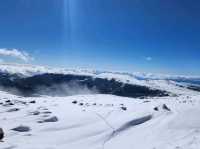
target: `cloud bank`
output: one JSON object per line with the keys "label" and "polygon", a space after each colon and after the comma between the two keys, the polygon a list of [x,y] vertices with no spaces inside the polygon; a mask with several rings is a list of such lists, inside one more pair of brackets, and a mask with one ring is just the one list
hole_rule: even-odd
{"label": "cloud bank", "polygon": [[19,49],[0,49],[0,55],[5,56],[9,56],[26,62],[33,60],[33,59],[27,52],[18,50]]}

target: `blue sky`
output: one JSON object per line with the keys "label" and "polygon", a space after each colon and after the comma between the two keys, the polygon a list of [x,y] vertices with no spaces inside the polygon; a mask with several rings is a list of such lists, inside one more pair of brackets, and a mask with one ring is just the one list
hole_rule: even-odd
{"label": "blue sky", "polygon": [[[34,58],[30,63],[44,65],[67,67],[71,68],[76,67],[105,70],[126,71],[133,72],[138,71],[145,72],[192,75],[200,75],[200,59],[200,2],[197,0],[169,0],[165,1],[161,0],[71,0],[2,0],[0,3],[0,48],[12,49],[13,48],[23,50]],[[0,57],[6,62],[17,61],[8,57],[8,53]]]}

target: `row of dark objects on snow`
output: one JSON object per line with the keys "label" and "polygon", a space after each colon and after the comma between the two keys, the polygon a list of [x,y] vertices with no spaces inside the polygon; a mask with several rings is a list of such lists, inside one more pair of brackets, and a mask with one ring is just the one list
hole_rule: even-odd
{"label": "row of dark objects on snow", "polygon": [[[77,102],[79,101],[75,100],[71,102],[73,103],[71,104],[76,104],[80,106],[90,106],[89,103]],[[161,108],[164,110],[169,111],[171,111],[171,109],[165,104],[163,104]],[[126,106],[124,104],[120,104],[120,109],[124,110],[124,111],[128,110]],[[156,111],[159,111],[160,108],[158,107],[154,107],[155,112]],[[90,104],[93,106],[97,106],[97,103],[92,103],[94,104]],[[107,105],[111,106],[115,106],[112,104],[107,104]],[[99,104],[99,106],[103,106],[103,104]],[[149,100],[148,102],[150,102]]]}
{"label": "row of dark objects on snow", "polygon": [[[24,105],[37,103],[35,102],[37,101],[33,100],[28,102],[22,101],[17,101],[19,100],[13,101],[9,100],[5,100],[3,103],[1,100],[0,105],[1,105],[5,107],[11,107],[15,105],[15,101],[16,102],[23,104]],[[15,112],[21,110],[18,108],[12,108],[8,110],[6,111],[8,112]]]}
{"label": "row of dark objects on snow", "polygon": [[[75,100],[71,102],[73,103],[71,104],[75,104],[81,106],[88,106],[86,107],[93,106],[103,106],[103,104],[92,103],[92,104],[81,102],[77,102],[79,101]],[[121,110],[126,111],[127,109],[127,107],[123,104],[121,104],[119,105]],[[113,107],[115,105],[113,104],[105,104],[105,106]]]}
{"label": "row of dark objects on snow", "polygon": [[6,101],[2,101],[1,100],[0,105],[5,106],[11,106],[15,105],[15,102],[20,103],[26,105],[30,103],[30,104],[34,104],[37,102],[35,100],[29,101],[25,102],[27,101],[13,100],[14,101],[8,100],[4,100]]}
{"label": "row of dark objects on snow", "polygon": [[160,107],[154,107],[155,112],[156,111],[159,111],[160,108],[166,111],[170,112],[172,110],[165,104],[164,104]]}

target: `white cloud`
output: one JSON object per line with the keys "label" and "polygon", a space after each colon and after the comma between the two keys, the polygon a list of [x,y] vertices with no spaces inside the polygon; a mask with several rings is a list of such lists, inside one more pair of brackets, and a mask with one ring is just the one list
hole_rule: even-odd
{"label": "white cloud", "polygon": [[33,59],[27,52],[16,49],[0,49],[0,55],[4,56],[8,56],[19,59],[20,60],[27,62],[33,60]]}
{"label": "white cloud", "polygon": [[145,59],[148,61],[152,61],[153,58],[151,57],[146,57]]}

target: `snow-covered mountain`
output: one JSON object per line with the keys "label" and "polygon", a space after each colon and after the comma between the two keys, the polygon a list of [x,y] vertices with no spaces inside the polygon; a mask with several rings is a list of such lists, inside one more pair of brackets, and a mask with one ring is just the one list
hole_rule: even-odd
{"label": "snow-covered mountain", "polygon": [[[190,91],[192,90],[200,90],[199,86],[200,82],[200,78],[197,77],[181,76],[157,75],[140,73],[123,73],[117,72],[99,71],[89,70],[75,69],[53,68],[41,66],[26,65],[16,64],[0,64],[0,83],[2,88],[10,91],[16,90],[19,92],[25,93],[25,95],[36,94],[45,94],[48,92],[54,93],[52,92],[60,90],[64,93],[63,87],[68,88],[79,90],[84,90],[88,93],[98,93],[111,94],[129,97],[156,96],[165,96],[170,95],[181,94],[185,93],[187,87]],[[57,95],[59,94],[53,93]]]}
{"label": "snow-covered mountain", "polygon": [[[39,66],[8,64],[0,65],[0,82],[1,86],[0,97],[0,127],[4,128],[5,138],[0,143],[0,149],[64,149],[68,148],[73,149],[172,149],[200,149],[200,120],[199,116],[200,96],[198,81],[199,77],[193,77],[154,75],[135,73],[136,74],[114,72],[65,69],[58,69]],[[64,94],[61,96],[56,96],[60,94]]]}

